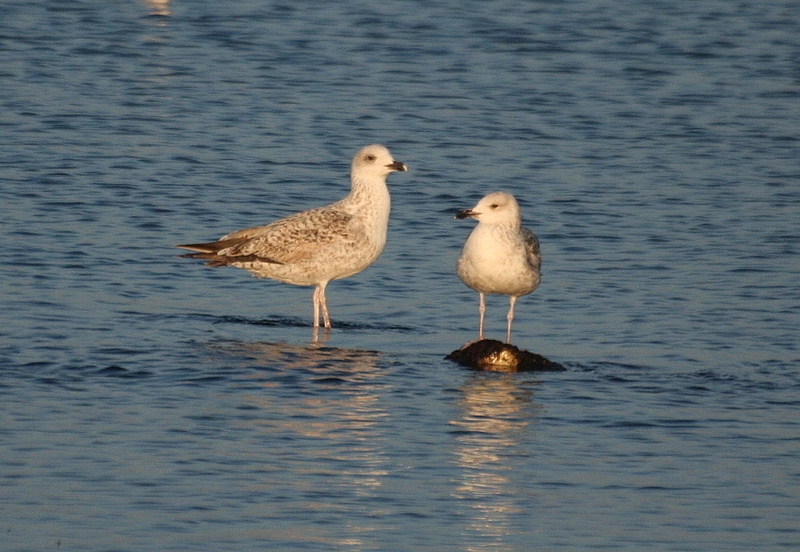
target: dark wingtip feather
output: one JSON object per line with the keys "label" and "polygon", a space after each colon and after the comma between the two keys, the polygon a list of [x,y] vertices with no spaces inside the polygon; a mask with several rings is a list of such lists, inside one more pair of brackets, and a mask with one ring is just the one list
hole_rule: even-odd
{"label": "dark wingtip feather", "polygon": [[[227,256],[219,255],[213,252],[199,252],[180,255],[181,258],[188,258],[206,260],[209,267],[219,267],[251,262],[258,262],[276,264],[285,264],[278,261],[254,255]],[[183,247],[191,250],[193,246],[175,246],[178,247]]]}
{"label": "dark wingtip feather", "polygon": [[192,244],[177,245],[174,247],[186,249],[203,253],[216,253],[220,251],[246,242],[250,238],[242,237],[212,242]]}

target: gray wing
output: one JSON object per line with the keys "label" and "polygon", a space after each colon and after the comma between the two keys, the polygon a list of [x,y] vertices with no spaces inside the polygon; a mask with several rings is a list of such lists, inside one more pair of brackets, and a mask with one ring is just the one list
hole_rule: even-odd
{"label": "gray wing", "polygon": [[540,244],[536,235],[528,229],[523,227],[520,231],[526,248],[526,255],[529,265],[539,270],[541,266]]}

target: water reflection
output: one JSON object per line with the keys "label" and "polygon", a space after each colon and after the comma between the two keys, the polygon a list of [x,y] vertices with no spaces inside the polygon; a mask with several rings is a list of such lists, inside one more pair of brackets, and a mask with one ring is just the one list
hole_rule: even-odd
{"label": "water reflection", "polygon": [[541,407],[532,401],[532,392],[520,386],[520,381],[514,376],[486,374],[478,374],[462,386],[461,417],[450,422],[463,430],[456,436],[459,446],[456,451],[458,463],[461,469],[460,482],[455,493],[456,498],[469,505],[469,528],[475,541],[468,550],[511,550],[515,548],[507,543],[507,537],[515,531],[514,518],[526,512],[530,505],[524,505],[512,479],[513,459],[522,438],[528,435],[527,427],[539,414]]}
{"label": "water reflection", "polygon": [[319,327],[314,326],[312,332],[312,345],[320,343],[325,343],[329,340],[330,328],[324,328],[323,333],[322,339],[320,339],[319,334]]}
{"label": "water reflection", "polygon": [[[375,351],[326,347],[305,347],[280,343],[253,343],[227,342],[213,346],[217,352],[247,360],[251,368],[254,363],[263,369],[255,370],[247,377],[258,382],[260,390],[244,395],[249,410],[259,413],[244,420],[248,434],[261,434],[270,449],[263,451],[263,474],[256,484],[267,501],[276,496],[285,503],[287,496],[291,496],[294,512],[310,512],[329,521],[318,525],[316,535],[311,530],[306,537],[315,542],[323,542],[332,547],[370,547],[372,534],[377,538],[382,516],[391,514],[379,497],[386,477],[389,473],[389,461],[385,439],[380,423],[388,415],[379,398],[386,393],[385,371],[379,365],[380,354]],[[288,514],[276,512],[269,515],[279,518]]]}
{"label": "water reflection", "polygon": [[349,349],[325,346],[321,343],[314,342],[308,347],[296,344],[263,342],[219,341],[209,345],[211,350],[237,356],[245,357],[254,361],[259,365],[275,370],[305,370],[313,372],[323,371],[327,374],[348,374],[352,376],[365,377],[369,375],[377,377],[382,374],[378,367],[379,352],[365,349]]}
{"label": "water reflection", "polygon": [[150,9],[150,14],[156,16],[161,16],[166,17],[171,15],[169,4],[169,0],[146,0],[147,5]]}

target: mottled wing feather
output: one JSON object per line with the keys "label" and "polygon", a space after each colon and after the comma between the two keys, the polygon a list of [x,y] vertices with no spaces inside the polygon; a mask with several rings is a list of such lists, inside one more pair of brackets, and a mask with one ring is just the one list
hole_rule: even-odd
{"label": "mottled wing feather", "polygon": [[525,227],[521,228],[521,233],[526,246],[526,254],[529,265],[537,269],[541,267],[540,245],[538,237]]}
{"label": "mottled wing feather", "polygon": [[329,208],[319,208],[295,214],[262,227],[256,227],[235,232],[227,235],[221,241],[236,241],[231,247],[219,250],[218,255],[230,258],[231,261],[248,258],[262,259],[283,264],[297,263],[313,258],[318,250],[333,243],[343,241],[350,242],[356,240],[350,225],[352,215]]}

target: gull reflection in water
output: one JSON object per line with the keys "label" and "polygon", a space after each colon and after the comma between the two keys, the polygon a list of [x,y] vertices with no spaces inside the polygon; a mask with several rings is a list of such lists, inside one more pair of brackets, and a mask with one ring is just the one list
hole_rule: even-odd
{"label": "gull reflection in water", "polygon": [[450,422],[461,429],[458,435],[457,461],[460,468],[460,483],[454,495],[470,507],[467,513],[473,541],[467,550],[512,550],[516,547],[507,543],[507,537],[520,529],[519,516],[527,514],[531,506],[525,497],[519,494],[518,482],[512,480],[513,459],[520,447],[520,440],[528,439],[530,423],[540,414],[541,407],[532,402],[532,393],[520,386],[520,381],[513,375],[478,374],[462,386],[461,417]]}
{"label": "gull reflection in water", "polygon": [[[370,537],[380,530],[377,520],[392,513],[381,506],[380,491],[389,470],[389,460],[380,423],[388,416],[379,399],[389,385],[379,364],[380,354],[375,351],[265,343],[224,342],[211,346],[214,352],[239,361],[249,369],[245,376],[257,382],[258,388],[243,397],[257,414],[239,422],[264,442],[263,472],[253,484],[267,497],[278,495],[286,507],[286,497],[291,497],[293,511],[299,516],[312,511],[315,517],[339,521],[331,524],[322,523],[308,529],[301,538],[294,534],[286,538],[303,540],[308,544],[326,543],[331,549],[370,547]],[[370,516],[364,516],[358,505],[370,503]]]}

